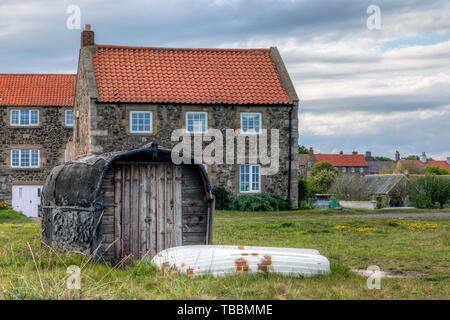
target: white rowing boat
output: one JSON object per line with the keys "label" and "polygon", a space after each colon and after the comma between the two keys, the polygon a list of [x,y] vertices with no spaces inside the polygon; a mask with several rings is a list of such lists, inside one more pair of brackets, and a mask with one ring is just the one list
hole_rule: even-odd
{"label": "white rowing boat", "polygon": [[329,260],[320,254],[317,250],[309,249],[282,248],[274,247],[236,246],[198,245],[196,246],[184,246],[169,248],[158,253],[151,261],[152,264],[160,269],[175,268],[188,275],[196,276],[208,274],[215,276],[222,276],[237,273],[279,273],[279,274],[309,277],[316,275],[331,274]]}

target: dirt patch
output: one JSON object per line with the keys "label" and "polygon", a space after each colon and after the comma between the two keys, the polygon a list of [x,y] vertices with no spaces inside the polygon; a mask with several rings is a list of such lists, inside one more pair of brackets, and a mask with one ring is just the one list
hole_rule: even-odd
{"label": "dirt patch", "polygon": [[[405,271],[393,272],[385,270],[379,270],[381,271],[377,271],[381,278],[397,278],[418,277],[422,277],[428,275],[426,274],[413,271]],[[351,268],[351,271],[362,276],[367,277],[368,277],[374,274],[374,271],[370,270],[363,269]]]}

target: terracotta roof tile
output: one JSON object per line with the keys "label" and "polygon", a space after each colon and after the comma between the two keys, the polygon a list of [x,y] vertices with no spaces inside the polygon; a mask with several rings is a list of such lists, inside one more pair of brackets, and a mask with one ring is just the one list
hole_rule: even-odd
{"label": "terracotta roof tile", "polygon": [[450,165],[448,165],[446,161],[438,161],[434,160],[432,161],[428,161],[425,163],[424,163],[419,160],[401,160],[398,162],[405,164],[412,164],[416,165],[420,167],[425,167],[429,166],[434,167],[438,167],[442,169],[445,169],[450,170]]}
{"label": "terracotta roof tile", "polygon": [[95,73],[101,102],[172,103],[227,104],[292,104],[281,84],[280,78],[270,55],[270,49],[180,49],[166,48],[132,47],[98,45],[98,50],[93,56]]}
{"label": "terracotta roof tile", "polygon": [[72,106],[75,91],[76,75],[68,74],[0,74],[0,106]]}
{"label": "terracotta roof tile", "polygon": [[318,162],[328,162],[332,164],[334,166],[348,166],[353,167],[368,166],[363,154],[351,154],[347,155],[333,154],[314,154],[314,156]]}

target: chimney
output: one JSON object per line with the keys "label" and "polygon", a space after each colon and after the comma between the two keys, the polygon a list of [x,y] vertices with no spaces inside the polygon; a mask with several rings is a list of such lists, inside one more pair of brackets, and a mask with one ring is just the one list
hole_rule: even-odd
{"label": "chimney", "polygon": [[367,158],[371,158],[372,157],[371,152],[372,151],[366,151],[365,156]]}
{"label": "chimney", "polygon": [[357,155],[359,153],[357,151],[353,151],[352,153],[353,155]]}
{"label": "chimney", "polygon": [[343,151],[340,151],[339,153],[342,157],[343,155]]}
{"label": "chimney", "polygon": [[313,149],[311,146],[308,153],[309,155],[313,155],[314,153]]}
{"label": "chimney", "polygon": [[399,151],[396,151],[395,156],[395,160],[396,162],[400,161],[400,155]]}
{"label": "chimney", "polygon": [[85,26],[85,30],[81,32],[81,47],[84,47],[94,45],[95,43],[94,41],[95,35],[94,31],[91,30],[91,26],[90,24],[86,24]]}
{"label": "chimney", "polygon": [[447,164],[450,165],[450,157],[447,157]]}
{"label": "chimney", "polygon": [[420,160],[422,163],[426,163],[427,161],[427,160],[425,152],[422,152],[422,156],[421,154]]}

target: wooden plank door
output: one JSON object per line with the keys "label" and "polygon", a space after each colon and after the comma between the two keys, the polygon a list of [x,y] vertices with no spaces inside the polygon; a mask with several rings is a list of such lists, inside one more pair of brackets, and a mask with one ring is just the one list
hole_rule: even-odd
{"label": "wooden plank door", "polygon": [[120,164],[115,166],[115,253],[116,261],[127,260],[137,260],[147,255],[152,257],[162,250],[182,244],[182,230],[181,195],[182,169],[172,164]]}

